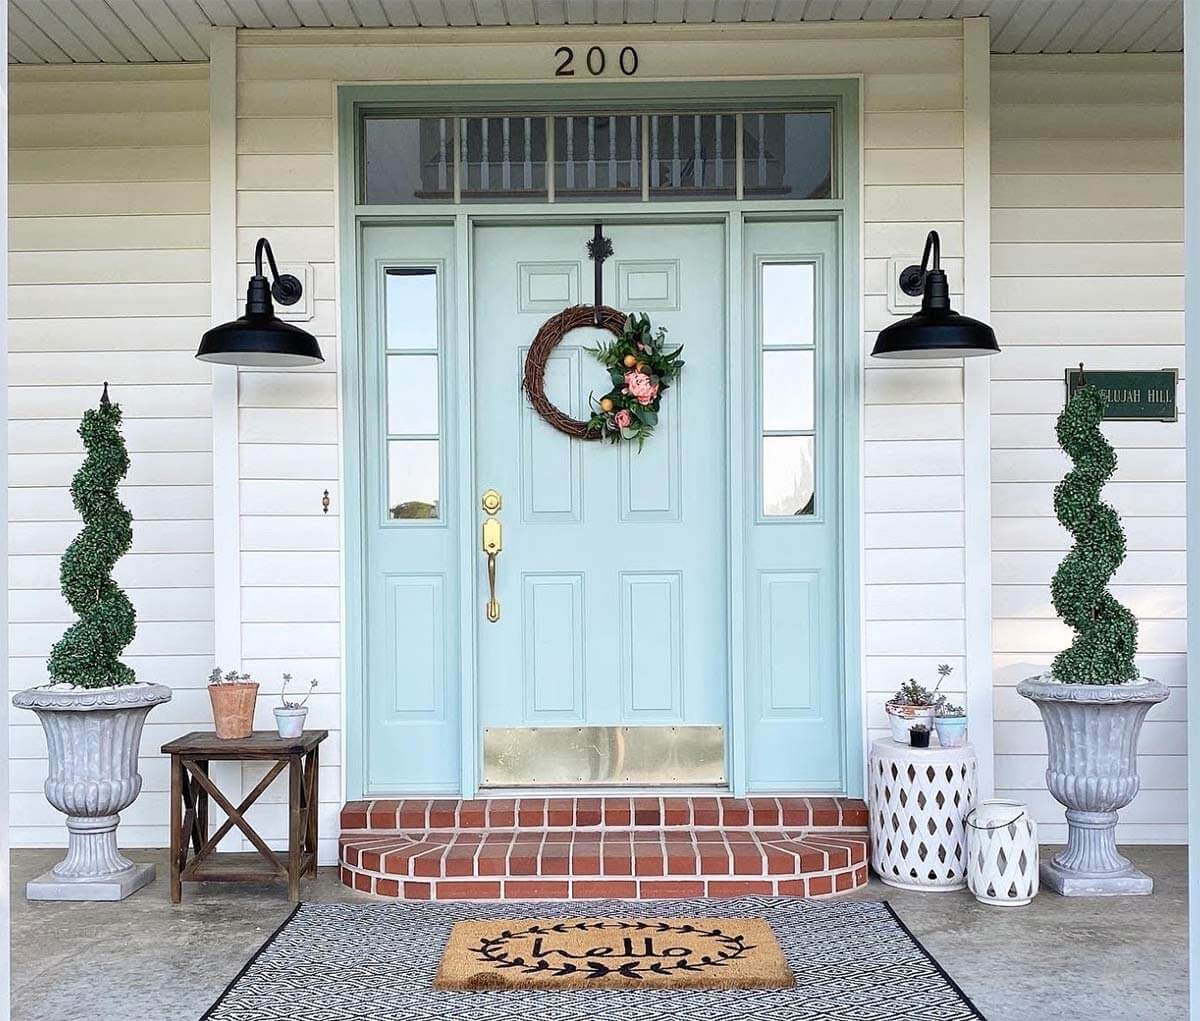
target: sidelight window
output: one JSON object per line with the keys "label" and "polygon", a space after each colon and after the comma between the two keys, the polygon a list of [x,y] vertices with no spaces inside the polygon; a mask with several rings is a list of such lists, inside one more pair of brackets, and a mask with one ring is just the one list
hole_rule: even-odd
{"label": "sidelight window", "polygon": [[811,262],[772,262],[759,265],[758,304],[761,429],[761,510],[764,517],[776,518],[813,515],[815,511],[817,470],[816,411],[816,265]]}
{"label": "sidelight window", "polygon": [[386,268],[384,299],[386,422],[386,512],[389,519],[435,519],[441,516],[440,302],[438,273],[435,267],[407,266]]}

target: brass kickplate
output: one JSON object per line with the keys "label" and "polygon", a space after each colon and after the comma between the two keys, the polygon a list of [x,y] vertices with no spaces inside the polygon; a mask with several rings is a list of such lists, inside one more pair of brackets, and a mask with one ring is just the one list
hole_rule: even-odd
{"label": "brass kickplate", "polygon": [[483,728],[483,787],[529,787],[641,785],[720,786],[726,784],[724,727],[718,725],[649,725],[641,726],[560,726]]}

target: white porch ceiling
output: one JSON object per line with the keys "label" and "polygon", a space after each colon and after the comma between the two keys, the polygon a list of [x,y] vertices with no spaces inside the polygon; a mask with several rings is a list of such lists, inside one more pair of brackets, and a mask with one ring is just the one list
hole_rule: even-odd
{"label": "white porch ceiling", "polygon": [[713,23],[937,19],[990,16],[993,53],[1172,52],[1182,50],[1183,0],[9,0],[9,59],[16,64],[206,61],[209,28],[215,26],[294,29],[304,27],[440,27]]}

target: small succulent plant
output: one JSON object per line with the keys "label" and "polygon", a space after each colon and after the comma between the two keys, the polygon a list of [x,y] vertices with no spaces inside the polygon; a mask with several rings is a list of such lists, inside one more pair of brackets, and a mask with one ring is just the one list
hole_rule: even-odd
{"label": "small succulent plant", "polygon": [[896,693],[888,701],[887,705],[915,707],[936,707],[945,701],[945,697],[938,694],[939,687],[953,671],[952,667],[944,663],[937,666],[939,678],[932,691],[912,678],[902,684]]}
{"label": "small succulent plant", "polygon": [[895,706],[925,707],[934,705],[934,695],[925,687],[914,680],[910,679],[901,685],[896,694],[889,699],[888,704]]}
{"label": "small succulent plant", "polygon": [[244,683],[250,681],[251,677],[248,673],[240,673],[235,670],[223,672],[219,666],[215,666],[208,679],[208,685],[214,685]]}
{"label": "small succulent plant", "polygon": [[283,684],[280,696],[280,703],[282,708],[293,710],[303,708],[316,687],[318,682],[315,678],[310,681],[308,690],[300,700],[287,698],[287,688],[293,679],[291,673],[283,673]]}
{"label": "small succulent plant", "polygon": [[953,704],[944,696],[939,696],[935,704],[935,715],[939,718],[949,718],[966,717],[966,710],[961,706]]}

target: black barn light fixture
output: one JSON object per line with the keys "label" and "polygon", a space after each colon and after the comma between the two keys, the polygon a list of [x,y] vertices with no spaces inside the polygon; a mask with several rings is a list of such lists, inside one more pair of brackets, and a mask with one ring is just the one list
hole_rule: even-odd
{"label": "black barn light fixture", "polygon": [[[255,251],[255,271],[249,282],[244,315],[239,319],[211,328],[203,336],[195,358],[207,362],[256,367],[283,367],[313,365],[324,361],[317,339],[304,330],[275,317],[271,296],[282,305],[294,305],[304,292],[300,280],[292,275],[279,273],[270,244],[266,238],[259,238]],[[272,274],[272,281],[269,285],[262,266],[264,251]]]}
{"label": "black barn light fixture", "polygon": [[1000,350],[993,329],[985,323],[959,314],[951,308],[947,276],[940,266],[940,238],[935,230],[927,234],[921,265],[910,265],[902,271],[899,280],[901,289],[910,296],[924,295],[920,311],[883,329],[877,337],[872,356],[893,359],[926,359],[968,357],[997,354]]}

